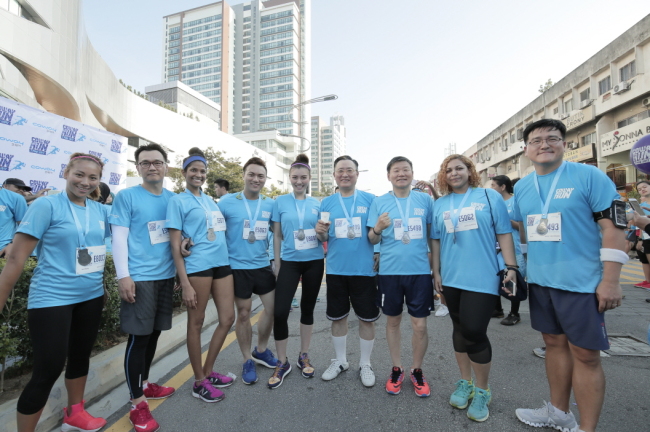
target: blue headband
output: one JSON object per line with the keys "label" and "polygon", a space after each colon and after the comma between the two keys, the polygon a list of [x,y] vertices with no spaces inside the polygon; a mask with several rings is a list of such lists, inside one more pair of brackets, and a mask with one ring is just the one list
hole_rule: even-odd
{"label": "blue headband", "polygon": [[202,161],[206,166],[207,168],[207,162],[205,158],[201,156],[197,155],[193,156],[191,156],[184,162],[183,166],[183,170],[185,170],[189,164],[190,164],[195,161]]}

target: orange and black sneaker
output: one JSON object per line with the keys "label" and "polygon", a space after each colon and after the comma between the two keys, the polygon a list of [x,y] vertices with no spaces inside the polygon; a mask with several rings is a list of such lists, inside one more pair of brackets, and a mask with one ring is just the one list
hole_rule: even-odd
{"label": "orange and black sneaker", "polygon": [[411,371],[411,380],[414,387],[414,391],[418,397],[430,397],[430,388],[423,374],[422,370],[418,368]]}
{"label": "orange and black sneaker", "polygon": [[396,395],[400,393],[402,384],[404,379],[404,370],[401,368],[396,366],[392,368],[391,374],[386,384],[386,391],[390,394]]}

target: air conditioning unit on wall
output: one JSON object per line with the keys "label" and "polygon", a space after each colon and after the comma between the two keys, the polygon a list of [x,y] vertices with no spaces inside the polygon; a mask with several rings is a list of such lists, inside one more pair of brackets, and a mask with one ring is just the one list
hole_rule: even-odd
{"label": "air conditioning unit on wall", "polygon": [[624,92],[630,89],[630,83],[627,81],[623,81],[615,86],[614,85],[613,93],[615,94],[619,94]]}
{"label": "air conditioning unit on wall", "polygon": [[580,107],[581,109],[585,108],[589,106],[593,103],[593,99],[586,99],[581,102],[581,106]]}
{"label": "air conditioning unit on wall", "polygon": [[569,117],[571,115],[568,113],[564,113],[560,115],[560,119],[563,120]]}
{"label": "air conditioning unit on wall", "polygon": [[579,145],[578,144],[577,142],[572,142],[568,143],[569,150],[570,149],[577,149]]}
{"label": "air conditioning unit on wall", "polygon": [[650,97],[646,98],[645,97],[642,101],[642,104],[647,107],[650,106]]}

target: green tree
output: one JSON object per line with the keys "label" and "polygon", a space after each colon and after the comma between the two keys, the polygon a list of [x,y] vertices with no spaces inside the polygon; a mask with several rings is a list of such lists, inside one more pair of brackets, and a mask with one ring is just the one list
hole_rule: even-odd
{"label": "green tree", "polygon": [[538,90],[540,94],[545,92],[553,86],[554,84],[550,78],[549,78],[545,84],[541,85],[540,86]]}
{"label": "green tree", "polygon": [[331,186],[325,186],[322,182],[318,191],[312,191],[311,195],[315,197],[327,197],[335,193]]}
{"label": "green tree", "polygon": [[262,194],[274,199],[277,197],[288,193],[286,190],[282,190],[278,188],[273,184],[272,184],[270,190],[266,187],[263,188],[261,192]]}
{"label": "green tree", "polygon": [[[239,158],[227,158],[224,152],[216,150],[209,146],[204,152],[208,163],[205,193],[216,199],[216,193],[213,187],[214,181],[218,179],[224,179],[229,181],[231,192],[239,191],[243,189],[243,184],[242,165]],[[185,188],[185,181],[180,168],[169,168],[168,176],[173,179],[175,186],[175,192],[180,194]],[[183,157],[178,156],[176,161],[180,167]]]}

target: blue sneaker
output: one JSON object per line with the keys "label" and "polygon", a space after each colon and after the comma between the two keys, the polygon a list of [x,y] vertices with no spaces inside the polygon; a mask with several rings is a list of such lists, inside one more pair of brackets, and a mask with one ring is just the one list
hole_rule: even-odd
{"label": "blue sneaker", "polygon": [[276,365],[278,360],[274,356],[271,350],[267,348],[263,353],[258,353],[257,348],[256,346],[252,353],[252,357],[255,362],[268,368],[274,369]]}
{"label": "blue sneaker", "polygon": [[299,357],[297,364],[298,368],[302,370],[302,376],[306,378],[312,378],[315,373],[315,368],[311,365],[310,360],[307,353],[302,353]]}
{"label": "blue sneaker", "polygon": [[271,378],[269,378],[268,385],[269,389],[275,389],[282,385],[284,379],[291,371],[291,363],[287,360],[284,364],[279,360],[278,360],[273,374]]}
{"label": "blue sneaker", "polygon": [[450,405],[458,409],[465,409],[469,404],[469,399],[473,398],[475,394],[475,388],[471,379],[469,381],[461,379],[457,381],[456,386],[456,390],[452,394],[449,401]]}
{"label": "blue sneaker", "polygon": [[468,418],[478,422],[482,422],[488,419],[489,415],[489,411],[488,406],[491,401],[491,391],[488,385],[488,390],[481,389],[475,386],[475,394],[473,398],[467,413]]}
{"label": "blue sneaker", "polygon": [[297,299],[297,298],[294,297],[292,300],[291,307],[294,308],[299,308],[299,303]]}
{"label": "blue sneaker", "polygon": [[258,381],[258,376],[257,376],[255,363],[250,359],[243,363],[242,379],[243,383],[249,385],[254,383]]}

